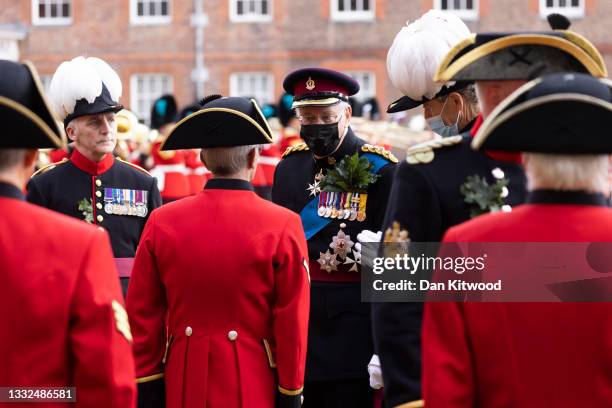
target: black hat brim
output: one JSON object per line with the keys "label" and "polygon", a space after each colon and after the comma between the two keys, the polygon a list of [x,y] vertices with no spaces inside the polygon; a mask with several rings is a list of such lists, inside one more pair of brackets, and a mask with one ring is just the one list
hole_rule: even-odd
{"label": "black hat brim", "polygon": [[[66,144],[65,134],[58,124],[44,95],[43,87],[35,68],[30,62],[26,61],[22,64],[26,69],[33,86],[28,97],[27,108],[24,104],[0,95],[0,119],[6,126],[7,137],[0,138],[0,148],[30,148],[34,149],[61,148]],[[25,81],[24,76],[17,75],[14,81]]]}
{"label": "black hat brim", "polygon": [[464,88],[474,83],[470,81],[461,81],[463,82],[458,82],[451,86],[444,86],[434,97],[430,99],[425,97],[419,101],[413,99],[407,96],[404,96],[391,103],[387,108],[387,113],[395,113],[409,110],[417,107],[431,100],[450,94],[450,93],[459,91]]}
{"label": "black hat brim", "polygon": [[472,148],[513,152],[544,153],[553,154],[612,154],[612,137],[601,130],[601,124],[612,122],[612,103],[593,96],[575,93],[560,93],[537,97],[520,103],[510,100],[506,102],[506,107],[483,123],[472,143]]}
{"label": "black hat brim", "polygon": [[63,142],[40,117],[22,105],[10,99],[0,96],[0,120],[6,124],[5,131],[7,137],[0,138],[0,148],[33,149],[60,148],[64,146]]}
{"label": "black hat brim", "polygon": [[162,143],[160,151],[198,148],[231,147],[249,145],[268,144],[273,142],[271,131],[255,101],[250,100],[256,109],[257,115],[261,115],[261,120],[257,120],[238,110],[222,107],[213,107],[201,109],[178,122]]}

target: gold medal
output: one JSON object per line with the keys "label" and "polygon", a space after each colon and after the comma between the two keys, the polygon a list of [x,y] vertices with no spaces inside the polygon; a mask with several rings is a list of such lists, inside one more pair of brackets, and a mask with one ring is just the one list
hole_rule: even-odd
{"label": "gold medal", "polygon": [[337,209],[334,207],[332,207],[331,212],[331,218],[336,219],[334,218],[338,218],[339,213]]}
{"label": "gold medal", "polygon": [[357,221],[362,222],[366,219],[366,215],[365,212],[363,212],[359,211],[357,215]]}

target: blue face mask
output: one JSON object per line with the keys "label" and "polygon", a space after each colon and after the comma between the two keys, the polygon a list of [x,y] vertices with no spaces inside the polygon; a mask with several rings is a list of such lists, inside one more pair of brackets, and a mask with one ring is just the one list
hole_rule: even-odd
{"label": "blue face mask", "polygon": [[443,137],[448,137],[460,134],[459,133],[458,124],[460,112],[458,113],[456,121],[453,125],[446,125],[443,120],[441,115],[444,109],[448,100],[447,98],[444,103],[441,111],[439,115],[430,118],[426,120],[429,128],[435,133]]}

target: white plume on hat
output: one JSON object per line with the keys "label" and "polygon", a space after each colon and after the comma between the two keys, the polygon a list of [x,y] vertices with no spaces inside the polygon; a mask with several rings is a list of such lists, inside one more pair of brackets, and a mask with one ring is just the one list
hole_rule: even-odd
{"label": "white plume on hat", "polygon": [[91,104],[102,92],[102,83],[106,86],[113,101],[119,102],[122,92],[122,85],[119,76],[108,64],[99,58],[91,57],[85,58],[81,56],[61,63],[52,77],[48,95],[52,107],[62,121],[74,111],[77,101],[84,98]]}
{"label": "white plume on hat", "polygon": [[[388,74],[393,85],[410,98],[419,101],[425,97],[429,99],[433,98],[445,84],[434,83],[433,78],[440,63],[450,49],[462,40],[470,36],[470,31],[460,18],[451,13],[438,10],[430,10],[418,19],[404,26],[396,36],[387,56],[387,66]],[[453,86],[453,82],[445,85]]]}

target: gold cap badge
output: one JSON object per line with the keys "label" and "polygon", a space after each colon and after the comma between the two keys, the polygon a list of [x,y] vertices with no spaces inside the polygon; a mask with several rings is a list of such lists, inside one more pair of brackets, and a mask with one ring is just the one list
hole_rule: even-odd
{"label": "gold cap badge", "polygon": [[309,77],[306,83],[306,89],[309,90],[309,91],[314,89],[316,85],[315,86],[315,81],[310,77]]}

